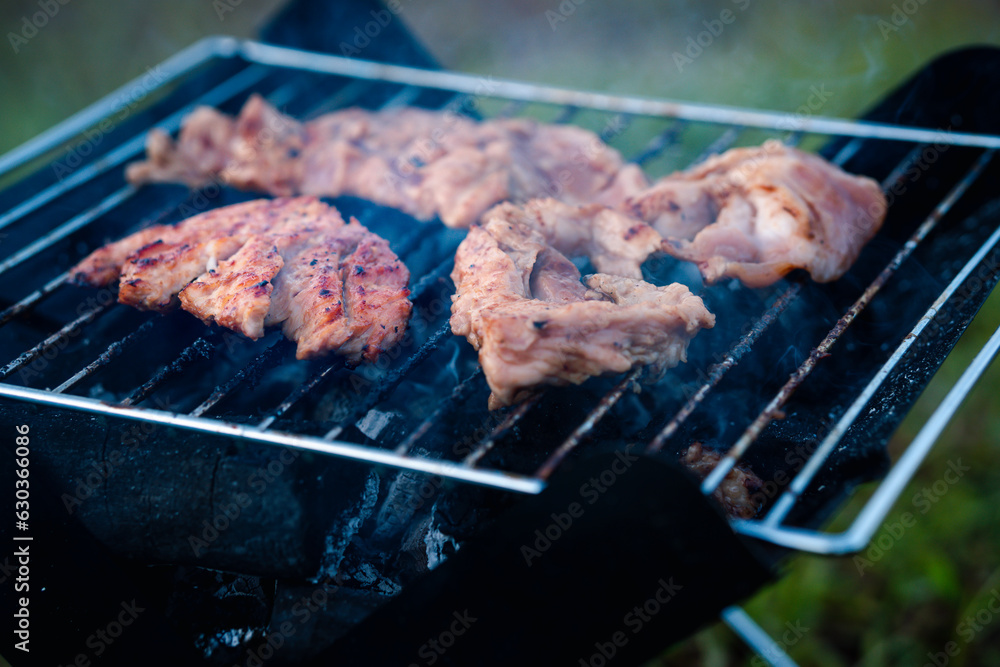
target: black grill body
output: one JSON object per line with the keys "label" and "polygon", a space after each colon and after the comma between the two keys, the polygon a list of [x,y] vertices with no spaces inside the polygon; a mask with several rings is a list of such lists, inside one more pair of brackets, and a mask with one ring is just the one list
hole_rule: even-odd
{"label": "black grill body", "polygon": [[[984,154],[980,148],[926,147],[867,138],[852,148],[844,168],[899,185],[883,230],[843,280],[823,286],[795,280],[797,296],[654,456],[639,453],[702,382],[707,368],[741,341],[781,291],[707,290],[703,294],[721,324],[694,341],[690,362],[665,381],[636,395],[617,377],[547,393],[523,412],[486,413],[486,390],[470,348],[446,332],[449,261],[463,233],[434,224],[413,235],[414,222],[399,213],[346,197],[332,202],[390,240],[413,272],[420,320],[412,346],[379,374],[319,364],[292,364],[277,335],[253,347],[181,316],[152,320],[125,308],[111,308],[95,328],[67,337],[57,356],[21,367],[16,383],[51,390],[59,370],[85,367],[113,336],[135,331],[140,344],[116,350],[115,373],[97,370],[82,382],[88,396],[180,413],[196,410],[210,392],[241,373],[239,387],[212,405],[210,414],[250,427],[271,416],[270,429],[318,435],[340,426],[343,440],[386,449],[407,441],[422,419],[432,421],[413,451],[432,460],[464,455],[495,433],[497,444],[483,451],[483,464],[519,472],[535,470],[561,441],[578,440],[544,492],[529,500],[494,489],[249,440],[3,399],[3,422],[32,426],[39,578],[47,588],[31,613],[60,620],[58,640],[41,622],[35,636],[40,664],[62,664],[86,648],[95,623],[132,599],[145,610],[127,639],[109,646],[104,660],[128,664],[305,664],[423,664],[430,650],[438,664],[509,664],[541,644],[545,663],[577,663],[612,642],[618,664],[635,664],[692,632],[761,586],[787,552],[738,536],[674,462],[690,443],[730,444],[865,290]],[[929,306],[998,226],[997,165],[991,162],[838,340],[833,358],[824,359],[743,458],[765,480],[790,471],[789,451],[810,454]],[[1000,252],[987,252],[963,288],[946,301],[873,400],[880,407],[859,418],[788,517],[795,526],[819,527],[851,489],[886,472],[888,438],[997,282]],[[998,133],[1000,54],[992,49],[968,49],[936,61],[866,114],[870,120],[937,129]],[[246,65],[226,61],[197,70],[150,106],[118,124],[89,160],[106,157],[125,139],[240,75],[254,81],[250,89],[286,98],[282,108],[294,116],[321,110],[353,83],[341,77],[263,69],[258,77]],[[50,259],[65,271],[89,249],[142,223],[177,221],[196,211],[254,197],[226,189],[193,193],[176,186],[149,187],[53,246]],[[379,5],[293,2],[262,35],[272,43],[335,53]],[[0,329],[5,362],[108,296],[63,286]],[[116,168],[72,190],[8,229],[11,247],[25,247],[69,211],[86,211],[122,185]],[[430,57],[395,20],[363,54],[367,58],[433,68]],[[570,526],[559,525],[584,484],[621,463],[628,456],[628,483],[615,485]],[[43,168],[0,193],[0,210],[9,210],[63,178],[58,169]],[[7,272],[21,294],[44,289],[54,273],[28,261]],[[401,98],[400,87],[377,83],[349,97],[351,103],[376,108]],[[642,633],[623,623],[628,611],[660,594],[658,611]],[[663,259],[645,267],[653,280],[692,279],[690,269]],[[454,96],[420,87],[405,102],[439,109]],[[543,552],[538,535],[555,522],[560,536],[535,561],[524,546]],[[455,633],[453,649],[438,654],[426,644],[447,630]],[[843,137],[821,149],[831,159],[844,154],[853,140]],[[216,103],[225,112],[237,112],[247,89]],[[608,410],[577,438],[579,427],[603,404]],[[275,411],[289,395],[295,403]]]}

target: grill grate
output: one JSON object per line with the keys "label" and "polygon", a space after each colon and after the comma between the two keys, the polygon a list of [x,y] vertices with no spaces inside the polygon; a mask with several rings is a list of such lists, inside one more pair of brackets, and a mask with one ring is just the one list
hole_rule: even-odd
{"label": "grill grate", "polygon": [[[0,227],[21,231],[39,212],[73,210],[76,214],[20,246],[0,262],[0,274],[17,273],[47,260],[45,266],[70,265],[83,254],[73,242],[98,225],[142,218],[146,223],[176,218],[205,191],[166,203],[148,202],[130,185],[121,186],[119,167],[140,154],[149,124],[176,132],[184,115],[198,104],[235,108],[254,90],[305,119],[351,104],[385,108],[413,104],[459,109],[470,99],[502,101],[496,116],[511,116],[542,106],[554,122],[569,122],[594,112],[617,127],[639,117],[663,120],[666,125],[643,144],[631,160],[645,166],[664,158],[695,126],[721,127],[723,131],[706,146],[683,146],[695,163],[738,143],[749,127],[779,134],[788,144],[809,136],[846,138],[832,161],[848,165],[870,140],[890,141],[913,147],[882,182],[888,192],[931,144],[970,147],[979,157],[854,303],[747,428],[703,485],[707,494],[746,453],[848,328],[988,167],[1000,137],[813,117],[791,122],[786,114],[581,92],[352,60],[227,38],[212,38],[183,51],[163,65],[162,92],[216,63],[236,63],[238,67],[206,92],[158,117],[66,178],[46,186],[0,216]],[[554,470],[595,433],[639,378],[641,371],[628,373],[586,409],[567,437],[528,466],[510,469],[496,453],[498,446],[542,409],[546,396],[535,397],[503,413],[466,454],[452,458],[417,447],[441,420],[483,390],[483,378],[477,365],[460,380],[457,369],[450,392],[402,438],[387,445],[366,441],[356,426],[437,356],[447,353],[451,335],[443,312],[429,313],[448,296],[443,284],[461,233],[426,224],[392,243],[419,279],[414,286],[416,349],[382,370],[333,422],[309,425],[314,433],[300,432],[290,416],[304,399],[315,400],[322,386],[351,384],[359,375],[336,361],[321,367],[300,364],[311,372],[265,414],[236,419],[211,416],[256,378],[287,360],[290,347],[283,339],[253,350],[229,376],[203,384],[212,388],[183,411],[142,406],[183,374],[189,388],[202,360],[240,343],[217,332],[195,334],[157,371],[114,402],[69,392],[85,385],[128,354],[154,330],[176,326],[162,318],[144,316],[128,331],[107,341],[87,338],[86,332],[121,310],[110,298],[79,313],[0,368],[0,397],[224,435],[425,473],[519,493],[538,494]],[[912,474],[914,464],[897,465],[847,533],[833,536],[785,523],[893,369],[967,277],[993,252],[1000,237],[995,232],[966,263],[823,439],[822,443],[763,519],[733,524],[742,533],[798,549],[828,552],[861,548]],[[794,279],[769,295],[770,305],[758,311],[754,325],[705,371],[677,412],[643,433],[649,452],[658,452],[684,432],[685,423],[762,340],[812,292]],[[0,176],[31,167],[99,121],[121,110],[112,100],[131,99],[137,81],[0,159]],[[57,387],[50,391],[10,382],[61,342],[80,337],[85,334],[79,355],[87,357],[63,379],[43,378]],[[28,294],[0,312],[0,326],[7,328],[33,317],[67,288],[64,273],[27,282]],[[394,222],[384,210],[366,206],[357,216],[375,231]],[[106,191],[87,187],[103,177],[114,180]],[[83,192],[90,200],[85,208],[70,198]],[[308,78],[283,82],[289,70]],[[322,80],[320,99],[311,84]],[[137,205],[141,216],[124,209]]]}

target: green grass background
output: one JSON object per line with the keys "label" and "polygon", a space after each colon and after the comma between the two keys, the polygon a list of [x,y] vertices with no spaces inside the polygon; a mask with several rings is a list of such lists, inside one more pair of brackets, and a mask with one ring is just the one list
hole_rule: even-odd
{"label": "green grass background", "polygon": [[[496,76],[615,92],[793,111],[806,102],[813,86],[825,86],[832,94],[819,113],[836,116],[855,116],[936,55],[967,44],[1000,44],[1000,5],[994,2],[961,0],[763,2],[755,0],[659,3],[630,1],[603,3],[593,0],[508,0],[483,4],[448,0],[401,0],[402,17],[447,67]],[[799,557],[790,565],[784,579],[749,602],[746,608],[773,637],[795,639],[787,649],[803,665],[923,665],[953,640],[960,652],[947,660],[949,665],[1000,665],[1000,619],[994,614],[970,637],[959,626],[967,616],[980,612],[1000,585],[1000,468],[995,457],[1000,423],[1000,365],[993,365],[889,516],[892,522],[909,510],[917,520],[862,576],[852,558]],[[151,3],[121,0],[70,0],[15,54],[7,33],[21,31],[23,18],[40,11],[37,1],[5,0],[0,9],[0,152],[18,145],[206,34],[253,35],[281,3],[277,0],[222,0],[234,10],[222,14],[207,0]],[[900,452],[1000,320],[1000,297],[994,294],[898,434],[892,449]],[[655,662],[659,665],[751,665],[753,658],[725,626],[718,623]],[[951,460],[973,467],[924,514],[914,510],[913,495],[941,479]],[[728,9],[734,18],[693,61],[678,69],[673,56]],[[847,518],[867,495],[863,490],[845,511]],[[787,626],[809,629],[796,638]]]}

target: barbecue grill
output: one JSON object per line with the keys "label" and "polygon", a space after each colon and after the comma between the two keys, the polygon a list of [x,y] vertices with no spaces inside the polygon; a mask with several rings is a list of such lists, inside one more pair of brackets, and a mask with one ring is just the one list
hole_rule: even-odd
{"label": "barbecue grill", "polygon": [[[997,176],[997,51],[974,48],[939,59],[856,122],[584,92],[436,70],[418,47],[401,35],[395,64],[321,54],[340,40],[305,30],[296,4],[265,34],[270,43],[219,37],[198,42],[130,84],[0,159],[0,231],[6,234],[0,266],[7,288],[0,319],[0,403],[5,423],[31,425],[34,511],[53,532],[35,541],[58,602],[42,598],[35,609],[68,618],[68,640],[37,648],[60,664],[87,650],[92,618],[138,595],[150,620],[108,647],[126,657],[155,641],[187,661],[195,651],[210,664],[286,663],[436,664],[511,664],[531,645],[539,663],[641,661],[719,615],[774,665],[788,660],[736,604],[773,576],[774,566],[793,552],[844,554],[864,548],[962,400],[1000,348],[1000,332],[995,333],[901,457],[889,463],[887,440],[1000,278],[1000,204],[990,186]],[[142,156],[145,132],[155,126],[174,132],[194,105],[208,104],[233,114],[255,92],[298,119],[353,105],[376,109],[413,104],[481,117],[522,115],[589,127],[654,175],[697,162],[716,152],[773,138],[819,151],[837,165],[880,180],[891,203],[885,226],[844,279],[821,286],[795,276],[763,291],[726,284],[697,288],[719,324],[692,341],[687,362],[653,385],[643,385],[642,371],[549,390],[508,410],[487,412],[488,390],[472,349],[448,330],[451,258],[465,233],[345,196],[331,202],[388,240],[412,273],[413,337],[378,364],[350,369],[338,361],[295,362],[292,345],[275,333],[256,343],[206,327],[183,313],[151,316],[116,304],[113,293],[68,286],[66,270],[93,248],[134,229],[255,197],[213,185],[194,193],[177,185],[134,187],[123,182],[123,165]],[[765,482],[760,518],[726,522],[708,497],[737,462],[750,466]],[[727,453],[699,487],[675,463],[693,441]],[[822,530],[853,488],[877,478],[878,487],[844,532]],[[667,257],[645,264],[646,279],[700,285],[696,271]],[[625,611],[650,601],[637,627],[621,625]],[[58,540],[74,558],[45,549]],[[126,573],[108,567],[109,553]]]}

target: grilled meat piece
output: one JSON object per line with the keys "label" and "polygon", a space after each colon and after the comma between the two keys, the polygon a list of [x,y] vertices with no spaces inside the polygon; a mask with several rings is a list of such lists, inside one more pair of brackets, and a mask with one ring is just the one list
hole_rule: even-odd
{"label": "grilled meat piece", "polygon": [[578,384],[595,375],[624,372],[636,366],[647,366],[653,378],[684,360],[689,340],[702,328],[714,327],[714,316],[681,284],[657,287],[639,280],[602,274],[588,275],[585,287],[575,266],[560,252],[547,244],[541,234],[524,226],[494,218],[472,228],[458,250],[452,277],[456,287],[452,308],[451,326],[454,333],[466,337],[476,349],[492,392],[489,408],[493,409],[523,400],[540,385]]}
{"label": "grilled meat piece", "polygon": [[438,216],[449,227],[467,227],[489,208],[502,201],[551,196],[570,203],[600,202],[614,207],[649,184],[637,166],[624,164],[620,155],[591,132],[572,126],[548,125],[524,119],[507,119],[478,122],[454,113],[407,108],[377,112],[355,109],[336,111],[303,124],[280,113],[258,96],[252,96],[235,119],[201,107],[186,118],[176,143],[159,129],[149,133],[146,161],[129,165],[126,174],[131,183],[182,182],[198,188],[214,180],[236,187],[279,195],[304,194],[335,196],[350,194],[402,210],[424,221]]}
{"label": "grilled meat piece", "polygon": [[372,233],[352,219],[350,224],[303,247],[301,251],[290,257],[274,281],[271,309],[264,325],[281,323],[284,335],[297,343],[297,359],[321,356],[333,349],[353,364],[363,359],[372,361],[403,338],[412,306],[407,287],[410,272],[390,249],[386,241]]}
{"label": "grilled meat piece", "polygon": [[252,236],[281,225],[289,219],[319,215],[326,206],[317,200],[278,199],[273,201],[261,200],[213,210],[194,217],[175,226],[171,235],[145,246],[129,256],[122,269],[119,281],[119,302],[144,310],[165,311],[177,306],[177,294],[192,281],[218,262],[227,259],[241,248]]}
{"label": "grilled meat piece", "polygon": [[119,241],[108,244],[92,253],[70,271],[71,279],[79,285],[106,286],[118,279],[120,284],[119,301],[142,309],[163,311],[177,304],[174,297],[184,286],[203,272],[209,263],[226,258],[240,248],[250,235],[263,231],[291,212],[287,201],[258,200],[204,212],[173,226],[161,225],[142,230]]}
{"label": "grilled meat piece", "polygon": [[150,129],[146,140],[147,162],[129,164],[127,175],[138,183],[153,179],[163,182],[176,182],[188,184],[192,187],[202,187],[211,183],[211,175],[222,171],[228,164],[230,152],[229,146],[235,135],[235,126],[227,116],[210,107],[197,107],[185,120],[181,129],[179,140],[175,143],[167,133],[157,128]]}
{"label": "grilled meat piece", "polygon": [[347,357],[348,363],[373,360],[403,337],[411,308],[407,286],[410,274],[384,241],[354,220],[346,225],[337,211],[311,196],[248,202],[203,213],[173,226],[157,226],[95,251],[71,272],[78,284],[109,285],[120,271],[119,301],[141,308],[163,311],[177,303],[207,323],[213,322],[254,339],[263,335],[266,326],[281,325],[286,336],[297,343],[297,358],[311,358],[333,352]]}
{"label": "grilled meat piece", "polygon": [[805,268],[817,282],[830,282],[845,273],[883,222],[887,203],[876,181],[848,174],[822,159],[771,140],[759,148],[735,148],[688,171],[675,173],[630,196],[618,210],[599,204],[573,205],[551,199],[535,199],[521,205],[501,204],[483,216],[523,224],[539,231],[551,245],[571,256],[587,255],[601,272],[641,278],[641,264],[658,249],[697,264],[708,283],[729,275],[754,288],[770,285],[795,268]]}
{"label": "grilled meat piece", "polygon": [[548,198],[531,200],[521,206],[509,203],[498,205],[483,215],[486,221],[495,219],[522,225],[540,232],[546,242],[565,255],[573,257],[588,256],[598,272],[642,279],[641,265],[650,255],[660,249],[663,239],[652,227],[625,214],[598,204],[575,206]]}
{"label": "grilled meat piece", "polygon": [[[763,481],[747,467],[743,465],[737,465],[726,475],[717,489],[713,492],[713,496],[731,517],[743,519],[753,519],[762,508],[762,496],[758,495],[763,487]],[[689,470],[701,479],[706,478],[723,456],[714,450],[707,449],[700,443],[696,442],[689,447],[681,458],[681,463]]]}
{"label": "grilled meat piece", "polygon": [[182,308],[194,314],[207,323],[216,323],[253,339],[261,337],[264,331],[265,319],[271,309],[272,282],[285,265],[286,259],[295,256],[311,245],[323,245],[345,225],[338,212],[321,204],[315,210],[283,219],[272,227],[249,237],[237,252],[203,274],[180,291],[179,296]]}
{"label": "grilled meat piece", "polygon": [[736,277],[750,287],[768,286],[795,268],[804,268],[817,282],[830,282],[846,272],[881,226],[888,204],[877,182],[868,178],[850,175],[821,158],[772,140],[760,147],[732,149],[692,169],[667,176],[640,195],[633,196],[625,203],[625,209],[650,224],[665,237],[664,250],[673,256],[697,263],[707,282],[714,282],[725,276]]}

